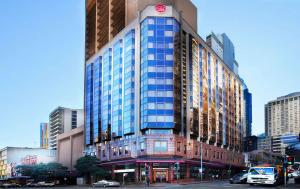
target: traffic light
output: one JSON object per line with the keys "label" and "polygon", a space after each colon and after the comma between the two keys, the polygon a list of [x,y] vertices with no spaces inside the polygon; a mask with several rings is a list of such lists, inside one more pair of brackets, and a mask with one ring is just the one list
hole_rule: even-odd
{"label": "traffic light", "polygon": [[287,163],[286,161],[287,165],[294,165],[294,162],[295,160],[293,156],[289,156],[288,158],[287,156]]}

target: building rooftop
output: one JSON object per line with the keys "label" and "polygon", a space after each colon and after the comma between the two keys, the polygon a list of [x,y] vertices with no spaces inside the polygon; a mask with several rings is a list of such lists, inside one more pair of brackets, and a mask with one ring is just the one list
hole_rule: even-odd
{"label": "building rooftop", "polygon": [[300,92],[293,92],[295,93],[291,93],[287,95],[278,97],[277,100],[281,100],[287,98],[293,97],[300,96]]}

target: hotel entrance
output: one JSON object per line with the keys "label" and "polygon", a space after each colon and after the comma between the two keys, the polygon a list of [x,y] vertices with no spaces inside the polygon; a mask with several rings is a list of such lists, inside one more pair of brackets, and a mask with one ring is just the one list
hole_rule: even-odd
{"label": "hotel entrance", "polygon": [[168,168],[154,168],[153,171],[153,181],[156,183],[164,182],[168,182],[169,181],[168,178],[169,173]]}

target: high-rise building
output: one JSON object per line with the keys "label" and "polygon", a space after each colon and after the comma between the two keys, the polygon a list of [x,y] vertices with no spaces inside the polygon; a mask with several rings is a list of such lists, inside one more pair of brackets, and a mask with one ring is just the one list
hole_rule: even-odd
{"label": "high-rise building", "polygon": [[266,136],[264,133],[257,136],[257,150],[271,152],[271,137]]}
{"label": "high-rise building", "polygon": [[58,107],[50,113],[49,118],[49,148],[52,149],[56,149],[57,147],[57,137],[58,135],[71,130],[80,126],[84,125],[84,111],[81,109],[73,109],[61,107]]}
{"label": "high-rise building", "polygon": [[234,171],[243,166],[243,144],[244,110],[243,85],[240,78],[197,33],[197,8],[188,0],[167,0],[163,1],[153,0],[87,0],[86,36],[85,89],[85,135],[86,153],[96,155],[100,160],[100,164],[111,169],[115,179],[122,179],[124,172],[128,173],[127,179],[131,181],[141,181],[145,179],[145,169],[149,169],[149,175],[151,182],[165,181],[170,182],[175,178],[173,167],[175,163],[180,163],[179,179],[199,177],[200,161],[202,157],[205,174],[209,173],[212,169],[220,174],[227,174],[228,169]]}
{"label": "high-rise building", "polygon": [[298,135],[300,132],[300,92],[295,92],[297,93],[292,93],[285,96],[279,97],[275,100],[268,102],[265,106],[265,131],[267,136],[274,136],[288,134],[294,134]]}
{"label": "high-rise building", "polygon": [[48,123],[40,123],[40,147],[43,148],[48,149],[49,141],[49,134],[48,127]]}
{"label": "high-rise building", "polygon": [[252,94],[250,93],[248,88],[246,86],[243,91],[244,100],[245,108],[245,133],[246,137],[248,137],[252,135]]}

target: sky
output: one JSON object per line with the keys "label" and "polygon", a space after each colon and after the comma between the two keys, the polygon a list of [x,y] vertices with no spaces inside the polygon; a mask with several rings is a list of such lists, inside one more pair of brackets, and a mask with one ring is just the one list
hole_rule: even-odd
{"label": "sky", "polygon": [[[48,121],[49,113],[58,106],[63,106],[73,108],[83,108],[83,74],[84,52],[84,0],[0,0],[0,148],[7,146],[18,146],[39,147],[39,123]],[[293,92],[300,91],[300,63],[298,58],[300,39],[300,26],[299,22],[300,14],[300,0],[193,0],[198,10],[198,32],[204,39],[210,32],[221,33],[225,32],[235,45],[235,51],[236,58],[239,63],[239,74],[245,81],[253,96],[253,134],[258,134],[264,132],[264,104],[277,97]]]}

